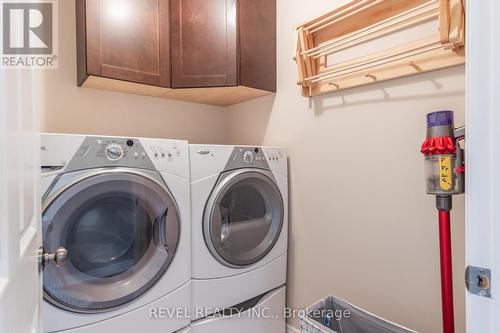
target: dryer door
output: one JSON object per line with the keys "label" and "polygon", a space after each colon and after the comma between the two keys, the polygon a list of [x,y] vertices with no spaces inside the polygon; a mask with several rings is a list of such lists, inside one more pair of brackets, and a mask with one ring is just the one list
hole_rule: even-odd
{"label": "dryer door", "polygon": [[283,223],[284,207],[282,196],[274,180],[271,172],[257,169],[243,169],[236,171],[232,171],[222,175],[209,200],[205,209],[204,228],[204,235],[207,246],[216,259],[224,265],[236,268],[249,266],[264,258],[271,250],[280,236]]}
{"label": "dryer door", "polygon": [[65,266],[47,265],[43,274],[44,294],[46,300],[61,308],[77,312],[100,312],[109,310],[122,305],[138,297],[152,287],[165,272],[176,252],[180,230],[179,212],[174,199],[162,181],[159,174],[125,169],[114,169],[88,172],[75,176],[56,189],[43,200],[43,243],[46,252],[52,253],[61,246],[68,250],[68,259]]}

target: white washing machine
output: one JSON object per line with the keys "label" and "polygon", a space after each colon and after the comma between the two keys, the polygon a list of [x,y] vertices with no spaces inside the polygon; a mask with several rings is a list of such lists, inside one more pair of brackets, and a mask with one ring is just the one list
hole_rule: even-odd
{"label": "white washing machine", "polygon": [[[285,292],[287,257],[288,205],[287,155],[285,148],[190,145],[191,171],[192,237],[192,281],[193,321],[191,325],[193,333],[215,332],[285,332],[285,322],[282,315],[273,320],[266,318],[250,318],[253,320],[238,320],[243,312],[249,312],[269,304],[273,305],[271,312],[282,313],[285,305]],[[227,309],[237,310],[228,314]]]}
{"label": "white washing machine", "polygon": [[44,332],[97,333],[130,332],[168,333],[181,330],[190,324],[189,311],[191,304],[191,247],[189,158],[187,141],[49,134],[42,134],[42,171],[43,205],[42,230],[44,251],[48,254],[43,273],[44,300],[43,316]]}

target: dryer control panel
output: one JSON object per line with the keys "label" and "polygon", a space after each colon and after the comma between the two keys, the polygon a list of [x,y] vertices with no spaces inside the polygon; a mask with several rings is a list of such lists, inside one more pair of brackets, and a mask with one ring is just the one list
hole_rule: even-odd
{"label": "dryer control panel", "polygon": [[255,167],[265,169],[269,169],[268,163],[263,151],[260,147],[235,147],[226,165],[225,170],[229,170],[234,169],[248,167]]}
{"label": "dryer control panel", "polygon": [[217,175],[225,171],[244,168],[258,168],[280,173],[287,176],[288,162],[287,152],[286,148],[273,146],[236,146],[214,145],[203,145],[196,144],[190,145],[191,175],[191,181],[195,182],[206,177]]}
{"label": "dryer control panel", "polygon": [[225,170],[248,167],[253,167],[260,168],[268,170],[273,170],[272,166],[279,163],[287,157],[283,155],[280,149],[264,149],[261,147],[235,147],[227,164],[226,165]]}

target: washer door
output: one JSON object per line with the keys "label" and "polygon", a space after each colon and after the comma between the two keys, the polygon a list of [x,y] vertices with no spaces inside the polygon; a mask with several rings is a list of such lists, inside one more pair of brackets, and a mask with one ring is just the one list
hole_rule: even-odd
{"label": "washer door", "polygon": [[174,199],[157,174],[123,169],[115,169],[90,172],[78,176],[46,198],[43,203],[43,242],[45,251],[52,253],[61,246],[68,250],[68,262],[63,266],[47,265],[43,275],[44,295],[45,299],[57,306],[76,312],[100,312],[112,309],[133,300],[148,290],[166,271],[176,251],[180,230],[179,212]]}
{"label": "washer door", "polygon": [[237,268],[251,265],[259,261],[269,253],[280,236],[283,222],[284,206],[281,194],[272,177],[272,173],[263,170],[249,169],[237,170],[222,175],[221,179],[213,191],[205,209],[204,228],[204,235],[207,246],[216,259],[224,265]]}

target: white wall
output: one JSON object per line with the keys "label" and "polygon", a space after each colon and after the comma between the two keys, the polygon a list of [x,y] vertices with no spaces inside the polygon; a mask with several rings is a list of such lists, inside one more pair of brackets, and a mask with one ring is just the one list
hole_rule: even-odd
{"label": "white wall", "polygon": [[226,112],[221,108],[189,103],[171,101],[162,99],[81,88],[76,86],[76,40],[75,1],[58,1],[59,11],[59,70],[47,71],[45,85],[45,113],[42,117],[42,131],[53,132],[116,135],[186,139],[192,142],[224,143],[226,139]]}
{"label": "white wall", "polygon": [[[293,27],[348,1],[317,0],[305,2],[300,0],[278,0],[278,94],[232,107],[229,113],[229,142],[236,143],[283,145],[290,149],[290,195],[291,219],[288,306],[302,308],[329,294],[335,294],[375,313],[421,332],[441,332],[439,256],[437,214],[433,197],[425,194],[423,160],[419,150],[425,135],[425,113],[443,109],[456,110],[456,125],[464,125],[464,67],[458,67],[368,86],[309,99],[300,96],[296,83],[296,68],[293,60]],[[454,245],[455,295],[457,332],[464,332],[464,209],[463,196],[455,199],[452,224]]]}

